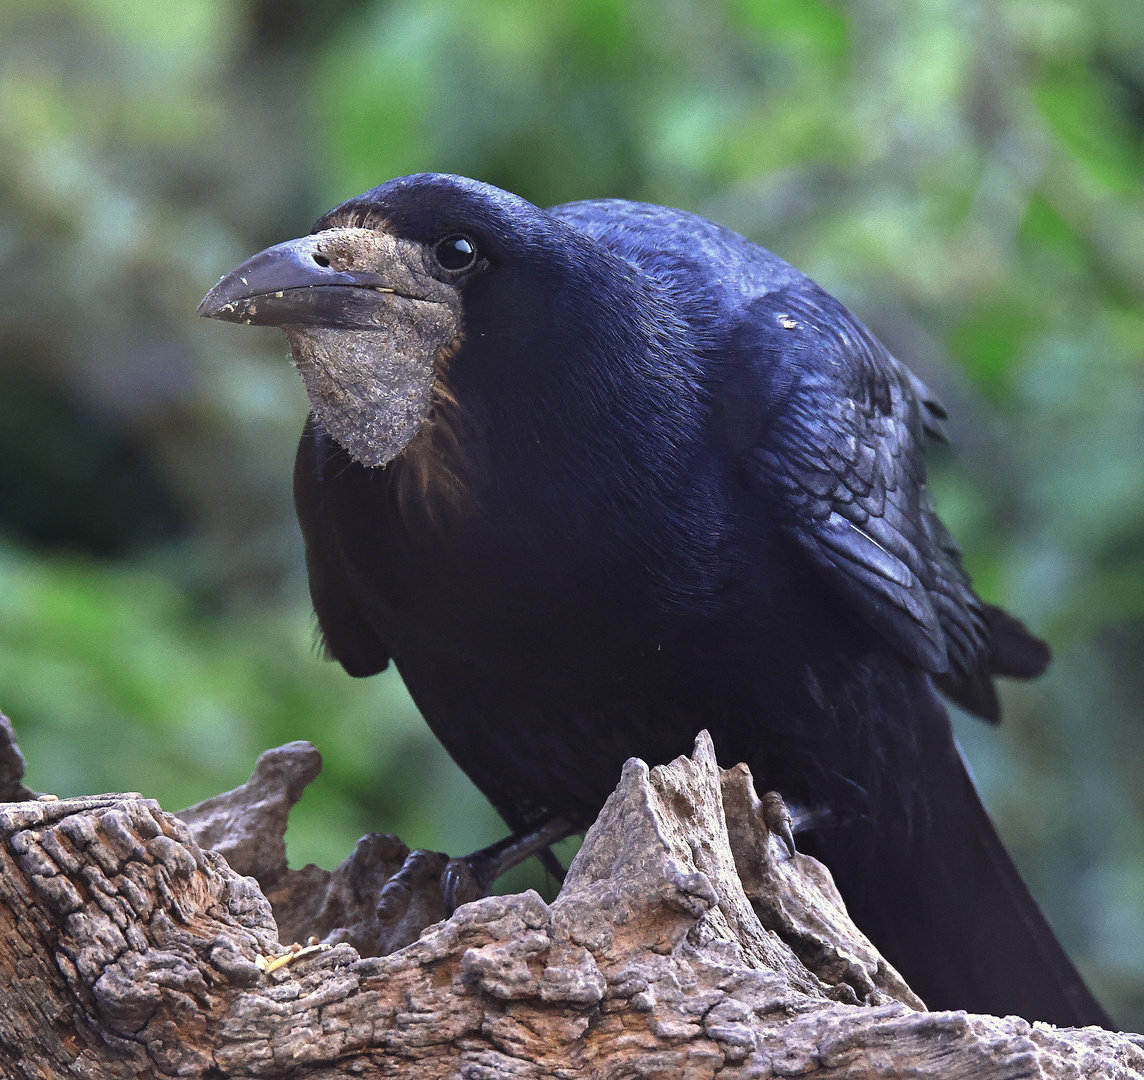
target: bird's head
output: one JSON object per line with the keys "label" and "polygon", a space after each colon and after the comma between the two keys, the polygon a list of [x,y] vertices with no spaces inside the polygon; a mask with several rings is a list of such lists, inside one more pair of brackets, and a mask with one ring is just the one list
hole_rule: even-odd
{"label": "bird's head", "polygon": [[200,316],[247,324],[283,327],[315,412],[325,428],[361,465],[382,466],[406,447],[428,418],[450,358],[458,351],[466,331],[466,293],[473,283],[529,246],[531,236],[552,226],[550,218],[532,204],[494,187],[456,176],[425,174],[397,179],[341,204],[318,221],[310,234],[263,250],[223,277],[197,308]]}

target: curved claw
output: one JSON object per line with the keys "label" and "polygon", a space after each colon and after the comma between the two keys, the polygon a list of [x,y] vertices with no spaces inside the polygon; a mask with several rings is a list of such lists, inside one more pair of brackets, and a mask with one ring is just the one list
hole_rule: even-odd
{"label": "curved claw", "polygon": [[786,849],[789,857],[793,857],[797,852],[792,827],[793,817],[781,795],[777,791],[766,792],[762,797],[763,816],[767,829],[781,841]]}
{"label": "curved claw", "polygon": [[450,859],[441,875],[440,882],[441,893],[447,916],[451,916],[457,907],[487,895],[493,879],[482,873],[479,864],[484,851],[478,851],[467,857]]}
{"label": "curved claw", "polygon": [[[545,868],[563,880],[563,869],[548,850],[549,846],[573,834],[576,829],[563,819],[555,818],[545,822],[530,832],[519,836],[514,834],[497,843],[472,853],[467,857],[449,860],[440,878],[440,887],[447,914],[451,915],[460,905],[487,895],[496,879],[534,854],[541,855]],[[548,859],[542,856],[548,851]]]}
{"label": "curved claw", "polygon": [[408,910],[413,896],[417,890],[433,877],[440,874],[440,860],[445,857],[435,852],[418,849],[409,853],[397,873],[390,877],[378,894],[376,905],[377,916],[382,923],[391,923],[402,918]]}

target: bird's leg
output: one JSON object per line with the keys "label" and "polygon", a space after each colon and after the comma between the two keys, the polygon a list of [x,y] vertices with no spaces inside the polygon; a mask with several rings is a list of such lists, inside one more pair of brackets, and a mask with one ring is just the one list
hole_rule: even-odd
{"label": "bird's leg", "polygon": [[461,904],[487,895],[492,883],[501,875],[533,855],[538,855],[546,869],[562,881],[563,869],[550,850],[549,846],[579,831],[562,818],[551,818],[526,834],[513,834],[498,842],[462,858],[450,859],[441,877],[441,889],[447,912],[451,914]]}
{"label": "bird's leg", "polygon": [[566,871],[552,850],[550,846],[543,849],[537,853],[537,857],[546,871],[562,886],[565,877]]}

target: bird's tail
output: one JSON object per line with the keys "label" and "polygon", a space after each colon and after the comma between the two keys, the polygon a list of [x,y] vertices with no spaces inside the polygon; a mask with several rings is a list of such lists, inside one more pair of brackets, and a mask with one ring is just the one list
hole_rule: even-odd
{"label": "bird's tail", "polygon": [[960,1009],[997,1015],[1014,1014],[1063,1026],[1112,1025],[1066,954],[1020,876],[982,804],[938,701],[931,704],[942,716],[929,715],[917,763],[928,809],[920,821],[861,821],[811,833],[799,845],[829,865],[854,920],[932,1010]]}

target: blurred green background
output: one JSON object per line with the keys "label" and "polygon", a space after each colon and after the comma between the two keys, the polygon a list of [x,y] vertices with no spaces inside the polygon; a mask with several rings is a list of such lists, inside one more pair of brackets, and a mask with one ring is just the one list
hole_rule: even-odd
{"label": "blurred green background", "polygon": [[430,738],[394,675],[356,682],[317,658],[289,487],[293,449],[307,407],[280,333],[195,321],[195,304],[220,274],[263,246],[301,234],[329,206],[395,175],[420,170],[455,171],[500,185],[539,203],[614,195],[688,207],[742,232],[808,271],[849,306],[938,392],[951,412],[953,449],[934,454],[934,487],[982,594],[1024,616],[1057,650],[1051,674],[1033,685],[1005,687],[1006,720],[998,732],[959,718],[958,729],[1001,831],[1063,940],[1118,1021],[1144,1030],[1144,198],[1144,6],[1137,0],[725,0],[522,2],[510,0],[0,0],[0,708],[14,719],[35,787],[61,794],[139,789],[174,810],[243,781],[261,749],[305,736],[321,747],[327,767],[292,818],[291,861],[336,864],[363,830],[397,831],[407,842],[461,853],[501,835],[501,824]]}

